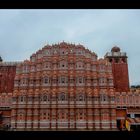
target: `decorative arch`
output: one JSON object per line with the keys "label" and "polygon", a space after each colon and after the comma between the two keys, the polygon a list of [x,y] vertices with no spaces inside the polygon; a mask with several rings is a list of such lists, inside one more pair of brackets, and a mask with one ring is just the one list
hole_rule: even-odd
{"label": "decorative arch", "polygon": [[59,101],[66,101],[67,99],[67,94],[63,92],[61,93],[59,93],[58,98]]}
{"label": "decorative arch", "polygon": [[76,100],[79,101],[85,101],[85,94],[83,93],[78,93],[76,97]]}

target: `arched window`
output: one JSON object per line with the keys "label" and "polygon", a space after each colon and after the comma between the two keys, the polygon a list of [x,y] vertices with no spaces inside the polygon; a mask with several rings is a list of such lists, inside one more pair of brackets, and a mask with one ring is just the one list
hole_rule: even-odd
{"label": "arched window", "polygon": [[111,97],[111,101],[115,101],[115,97],[113,97],[115,96]]}
{"label": "arched window", "polygon": [[45,95],[44,94],[43,101],[47,101],[47,96]]}
{"label": "arched window", "polygon": [[58,100],[59,98],[59,101],[65,101],[67,99],[65,93],[60,93],[59,96]]}
{"label": "arched window", "polygon": [[76,64],[76,68],[79,69],[85,68],[84,67],[84,63],[82,62],[77,62]]}
{"label": "arched window", "polygon": [[83,96],[81,94],[79,97],[79,101],[83,101]]}
{"label": "arched window", "polygon": [[64,101],[65,99],[65,95],[61,95],[61,100]]}
{"label": "arched window", "polygon": [[68,65],[67,61],[62,60],[62,62],[61,60],[59,65],[61,69],[62,68],[63,69],[68,67]]}
{"label": "arched window", "polygon": [[44,50],[44,54],[48,56],[51,54],[49,49],[45,49],[47,50]]}
{"label": "arched window", "polygon": [[50,62],[46,62],[44,65],[45,70],[46,69],[50,69],[51,67],[51,63]]}
{"label": "arched window", "polygon": [[44,84],[49,84],[50,82],[50,81],[49,77],[45,76],[47,77],[44,77]]}
{"label": "arched window", "polygon": [[120,101],[119,95],[116,99],[116,102],[119,103]]}
{"label": "arched window", "polygon": [[59,84],[67,84],[68,82],[68,77],[64,76],[60,76],[59,79]]}
{"label": "arched window", "polygon": [[31,69],[32,72],[35,71],[36,67],[33,65],[32,64]]}
{"label": "arched window", "polygon": [[101,94],[100,97],[100,101],[103,102],[108,100],[108,99],[107,95],[103,94]]}
{"label": "arched window", "polygon": [[77,95],[77,101],[84,101],[85,99],[85,97],[83,93],[81,93]]}
{"label": "arched window", "polygon": [[19,99],[20,102],[25,102],[26,98],[25,96],[20,96]]}
{"label": "arched window", "polygon": [[50,99],[49,95],[45,94],[46,95],[41,95],[40,101],[41,101],[45,102],[50,100]]}
{"label": "arched window", "polygon": [[77,77],[76,80],[77,78],[77,82],[75,83],[79,84],[83,84],[85,81],[84,77]]}

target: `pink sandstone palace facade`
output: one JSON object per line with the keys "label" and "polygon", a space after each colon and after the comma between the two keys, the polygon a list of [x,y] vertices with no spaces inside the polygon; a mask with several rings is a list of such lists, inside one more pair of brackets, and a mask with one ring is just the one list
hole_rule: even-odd
{"label": "pink sandstone palace facade", "polygon": [[[103,59],[98,59],[96,54],[87,49],[81,45],[70,44],[62,41],[60,44],[50,45],[45,45],[42,49],[31,55],[30,60],[26,60],[22,62],[16,63],[0,62],[0,107],[1,115],[6,113],[6,109],[1,109],[7,105],[3,103],[2,104],[3,98],[9,101],[6,101],[9,111],[7,110],[9,118],[3,117],[5,121],[10,125],[12,129],[19,130],[65,130],[63,129],[72,130],[117,130],[117,128],[126,128],[126,120],[130,124],[140,124],[140,92],[130,90],[129,83],[127,57],[126,53],[122,52],[119,47],[114,46],[110,52],[106,53]],[[1,72],[4,68],[8,70],[9,74],[8,77],[3,75],[5,72]],[[4,85],[2,81],[8,80]]]}

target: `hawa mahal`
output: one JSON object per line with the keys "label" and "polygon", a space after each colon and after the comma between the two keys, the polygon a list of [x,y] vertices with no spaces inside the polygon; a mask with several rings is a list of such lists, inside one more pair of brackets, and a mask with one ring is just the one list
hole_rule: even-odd
{"label": "hawa mahal", "polygon": [[82,45],[78,45],[61,42],[62,43],[51,45],[47,45],[30,56],[30,60],[26,60],[22,62],[4,62],[0,59],[0,125],[5,126],[14,130],[82,130],[80,129],[88,130],[109,130],[126,129],[126,121],[128,121],[130,125],[134,124],[135,125],[140,124],[140,91],[132,90],[129,86],[129,77],[128,70],[127,55],[125,52],[121,52],[120,48],[116,46],[112,48],[110,52],[107,52],[103,58],[98,59],[97,54],[87,49]]}

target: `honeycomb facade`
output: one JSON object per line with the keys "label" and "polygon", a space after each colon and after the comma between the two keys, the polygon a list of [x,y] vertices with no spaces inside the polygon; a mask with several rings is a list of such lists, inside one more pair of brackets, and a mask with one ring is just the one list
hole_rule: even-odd
{"label": "honeycomb facade", "polygon": [[[9,83],[13,83],[13,87],[10,96],[11,99],[9,103],[10,113],[9,117],[11,122],[10,124],[12,129],[19,130],[82,130],[80,129],[89,130],[117,130],[117,128],[125,128],[126,120],[130,119],[130,123],[135,124],[131,122],[136,120],[136,123],[140,123],[140,91],[129,90],[129,80],[127,58],[126,53],[122,52],[119,47],[113,47],[111,51],[106,53],[103,59],[98,59],[96,54],[87,49],[82,45],[78,45],[62,42],[59,44],[47,45],[30,56],[30,60],[26,60],[16,64],[12,67],[16,68],[15,74],[10,74],[15,78]],[[1,62],[1,66],[5,64],[5,62]],[[1,91],[1,95],[4,95],[4,91]],[[0,86],[4,89],[7,86]],[[1,106],[5,106],[1,101]]]}
{"label": "honeycomb facade", "polygon": [[46,46],[41,50],[31,56],[30,61],[25,61],[17,66],[17,70],[15,80],[13,99],[12,121],[12,128],[43,129],[57,128],[80,129],[88,129],[93,128],[97,129],[101,128],[105,129],[116,128],[116,113],[114,91],[112,70],[111,63],[107,62],[106,60],[102,59],[97,60],[97,55],[93,52],[86,49],[81,45],[74,45],[63,42],[59,44],[51,46]]}

